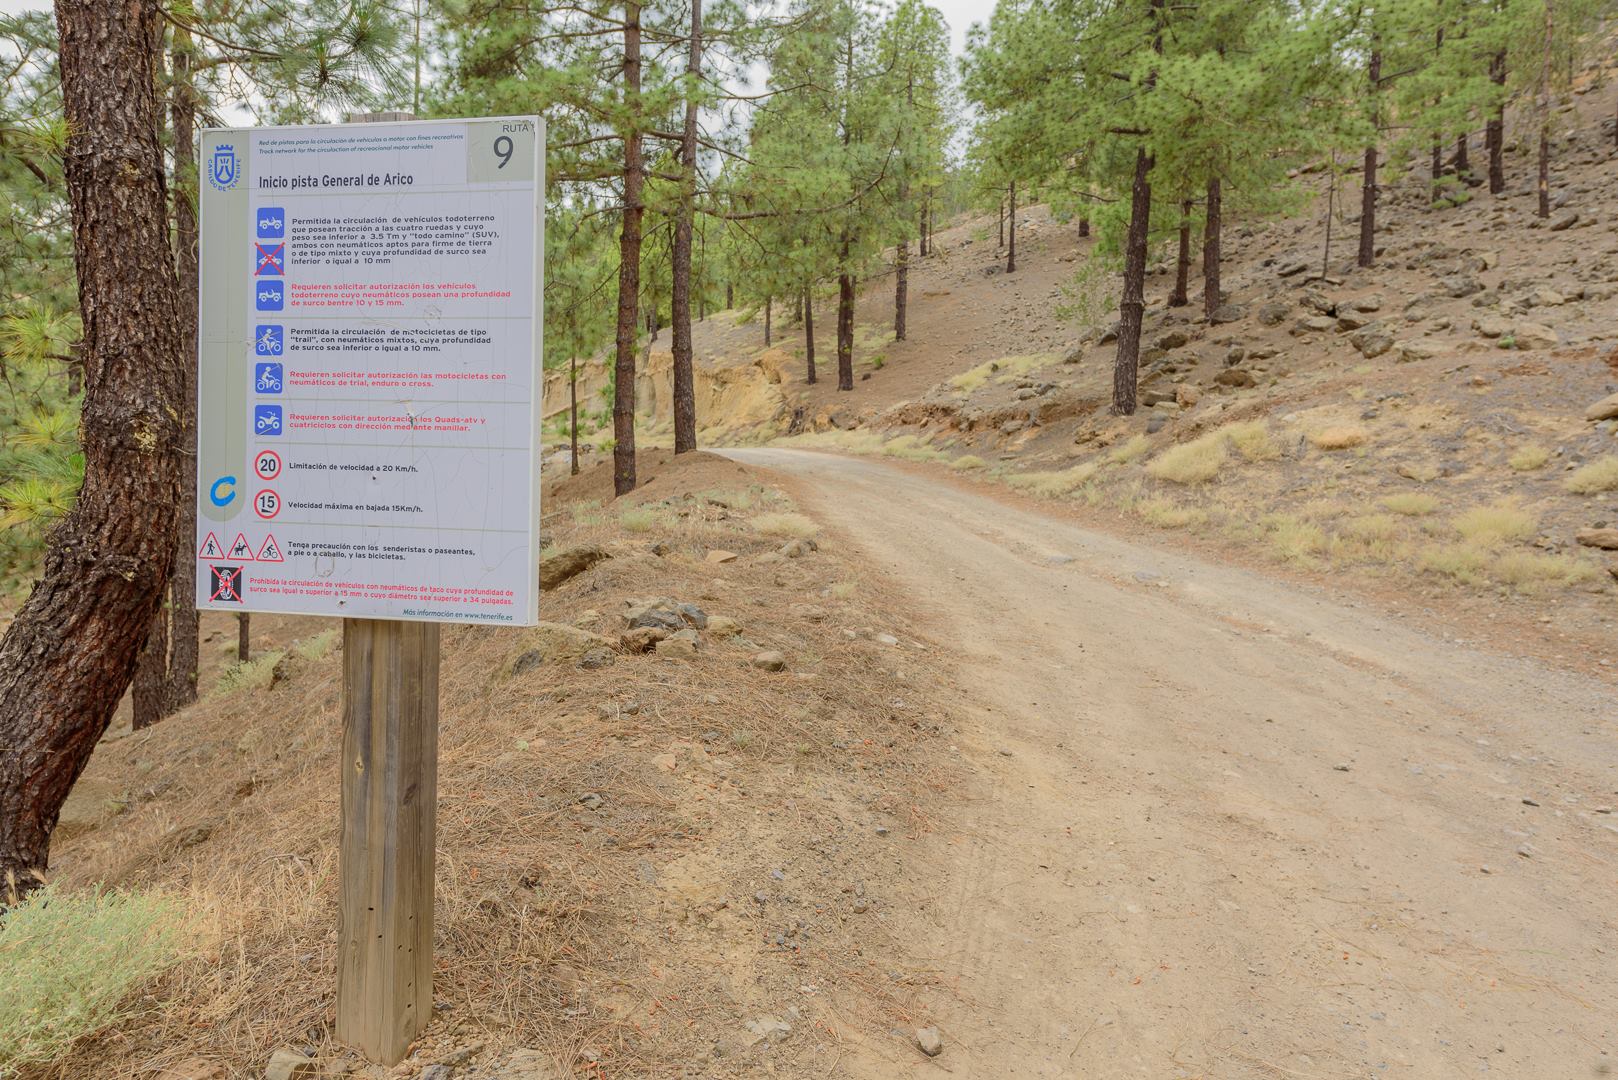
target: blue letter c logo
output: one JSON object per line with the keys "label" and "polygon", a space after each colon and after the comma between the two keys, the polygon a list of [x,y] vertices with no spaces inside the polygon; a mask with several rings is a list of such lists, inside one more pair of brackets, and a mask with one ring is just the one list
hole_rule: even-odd
{"label": "blue letter c logo", "polygon": [[[214,481],[209,490],[210,501],[217,507],[225,507],[234,499],[236,479],[234,476],[225,476]],[[221,495],[222,488],[226,493]]]}

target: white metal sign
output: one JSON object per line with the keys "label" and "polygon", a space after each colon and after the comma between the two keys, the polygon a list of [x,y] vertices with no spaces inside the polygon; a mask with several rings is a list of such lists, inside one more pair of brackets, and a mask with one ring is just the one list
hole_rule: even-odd
{"label": "white metal sign", "polygon": [[200,608],[527,626],[537,620],[543,217],[543,129],[537,117],[206,131],[200,160],[201,234],[197,583]]}

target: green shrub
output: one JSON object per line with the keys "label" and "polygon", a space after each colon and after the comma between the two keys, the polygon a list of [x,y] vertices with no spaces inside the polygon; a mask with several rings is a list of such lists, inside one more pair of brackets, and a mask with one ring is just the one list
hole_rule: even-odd
{"label": "green shrub", "polygon": [[180,901],[157,893],[100,891],[69,893],[46,886],[0,917],[0,1056],[0,1078],[14,1075],[22,1066],[47,1064],[63,1055],[75,1041],[121,1019],[133,990],[175,963],[192,947],[195,930]]}

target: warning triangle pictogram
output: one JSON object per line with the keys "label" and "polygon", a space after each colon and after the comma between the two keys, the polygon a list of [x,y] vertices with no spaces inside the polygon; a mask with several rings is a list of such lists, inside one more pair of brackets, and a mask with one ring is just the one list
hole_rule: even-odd
{"label": "warning triangle pictogram", "polygon": [[257,555],[257,560],[265,562],[283,562],[284,559],[278,544],[273,535],[267,535],[265,542],[261,547]]}
{"label": "warning triangle pictogram", "polygon": [[225,554],[215,534],[210,532],[203,543],[199,551],[199,558],[205,560],[217,560],[225,558]]}
{"label": "warning triangle pictogram", "polygon": [[250,561],[254,560],[253,548],[247,540],[244,533],[239,533],[229,550],[228,557],[233,560]]}

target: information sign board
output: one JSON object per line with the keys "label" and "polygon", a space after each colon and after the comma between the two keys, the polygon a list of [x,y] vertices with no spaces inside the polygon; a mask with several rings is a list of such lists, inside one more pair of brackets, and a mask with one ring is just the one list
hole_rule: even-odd
{"label": "information sign board", "polygon": [[202,609],[531,626],[537,619],[543,219],[543,125],[537,117],[209,130],[202,135],[197,500],[194,572]]}

